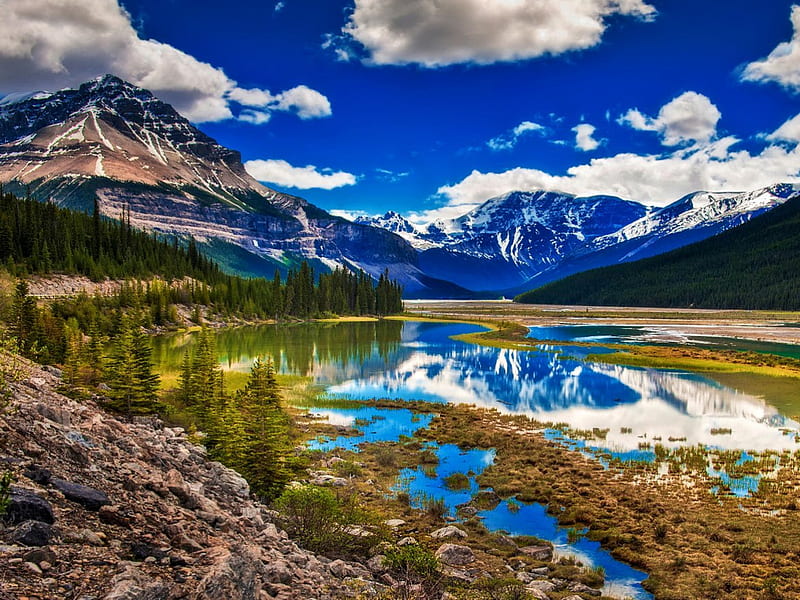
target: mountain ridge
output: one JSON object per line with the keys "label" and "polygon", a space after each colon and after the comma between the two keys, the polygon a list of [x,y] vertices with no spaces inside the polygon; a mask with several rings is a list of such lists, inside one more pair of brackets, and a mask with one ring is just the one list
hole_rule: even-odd
{"label": "mountain ridge", "polygon": [[[175,110],[148,91],[107,74],[72,89],[22,96],[0,105],[0,180],[11,190],[88,212],[97,198],[101,214],[118,218],[126,208],[134,226],[169,235],[195,238],[208,249],[233,246],[254,256],[259,273],[271,275],[276,268],[284,272],[306,259],[318,269],[330,269],[341,266],[365,270],[376,279],[386,268],[413,295],[429,296],[444,293],[467,293],[448,282],[440,282],[419,270],[417,254],[407,242],[394,234],[338,218],[301,198],[273,190],[256,181],[245,171],[239,152],[224,147],[192,125]],[[224,267],[231,252],[222,252],[218,257]]]}

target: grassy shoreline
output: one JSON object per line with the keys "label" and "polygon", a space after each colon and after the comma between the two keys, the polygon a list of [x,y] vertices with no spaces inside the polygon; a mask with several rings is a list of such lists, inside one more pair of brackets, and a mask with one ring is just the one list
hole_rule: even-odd
{"label": "grassy shoreline", "polygon": [[[453,443],[464,449],[495,449],[495,461],[476,479],[482,489],[492,488],[503,498],[545,504],[562,526],[586,531],[587,538],[600,542],[614,557],[649,574],[645,587],[659,600],[679,600],[715,598],[788,598],[800,593],[800,523],[796,490],[800,489],[799,452],[781,454],[782,467],[758,492],[747,498],[711,494],[716,482],[707,476],[703,462],[690,447],[663,457],[668,471],[659,475],[657,464],[612,464],[606,469],[596,460],[544,438],[543,426],[523,416],[502,415],[496,411],[458,405],[431,405],[386,401],[365,401],[365,405],[436,412],[436,418],[410,442],[363,444],[361,453],[332,453],[361,464],[362,472],[353,482],[364,503],[388,516],[401,514],[413,531],[431,530],[438,522],[385,494],[401,467],[416,466],[414,451],[420,442]],[[476,543],[491,556],[491,535],[475,525]],[[712,457],[714,464],[727,463],[732,469],[736,458],[720,451]],[[394,451],[397,460],[381,465],[380,457]],[[365,484],[361,479],[378,483],[378,487]]]}

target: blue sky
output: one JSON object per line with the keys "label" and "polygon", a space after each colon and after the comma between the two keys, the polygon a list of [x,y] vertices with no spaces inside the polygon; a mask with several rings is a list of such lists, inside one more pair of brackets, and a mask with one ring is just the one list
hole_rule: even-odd
{"label": "blue sky", "polygon": [[660,206],[696,189],[746,190],[781,181],[800,181],[800,32],[800,8],[785,0],[509,0],[284,0],[280,3],[195,0],[8,0],[7,17],[0,26],[0,93],[60,88],[109,71],[150,89],[176,107],[224,145],[240,150],[249,170],[269,186],[304,197],[327,210],[374,214],[396,209],[418,221],[457,216],[486,198],[515,189],[551,188],[579,194],[608,193]]}

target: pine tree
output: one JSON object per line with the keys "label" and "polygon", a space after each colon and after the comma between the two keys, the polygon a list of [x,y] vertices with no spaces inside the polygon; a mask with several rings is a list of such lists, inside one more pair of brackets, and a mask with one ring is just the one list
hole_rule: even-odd
{"label": "pine tree", "polygon": [[290,444],[288,418],[281,406],[281,400],[274,366],[271,360],[258,357],[252,368],[248,382],[236,399],[240,410],[246,417],[246,443],[242,451],[242,468],[254,492],[267,500],[275,499],[281,492],[290,476],[287,462],[290,452]]}

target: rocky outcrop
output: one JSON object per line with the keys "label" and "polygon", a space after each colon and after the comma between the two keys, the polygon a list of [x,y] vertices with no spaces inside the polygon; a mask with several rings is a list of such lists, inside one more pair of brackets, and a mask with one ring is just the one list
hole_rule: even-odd
{"label": "rocky outcrop", "polygon": [[30,366],[27,380],[13,385],[13,400],[0,422],[0,470],[11,468],[16,477],[6,522],[0,529],[0,597],[89,598],[112,600],[178,599],[323,599],[352,596],[364,589],[375,589],[364,566],[325,559],[301,549],[271,522],[272,513],[249,497],[248,485],[238,474],[208,459],[204,449],[189,442],[181,429],[165,427],[152,418],[127,424],[100,410],[92,401],[76,402],[54,391],[59,382],[54,374]]}

